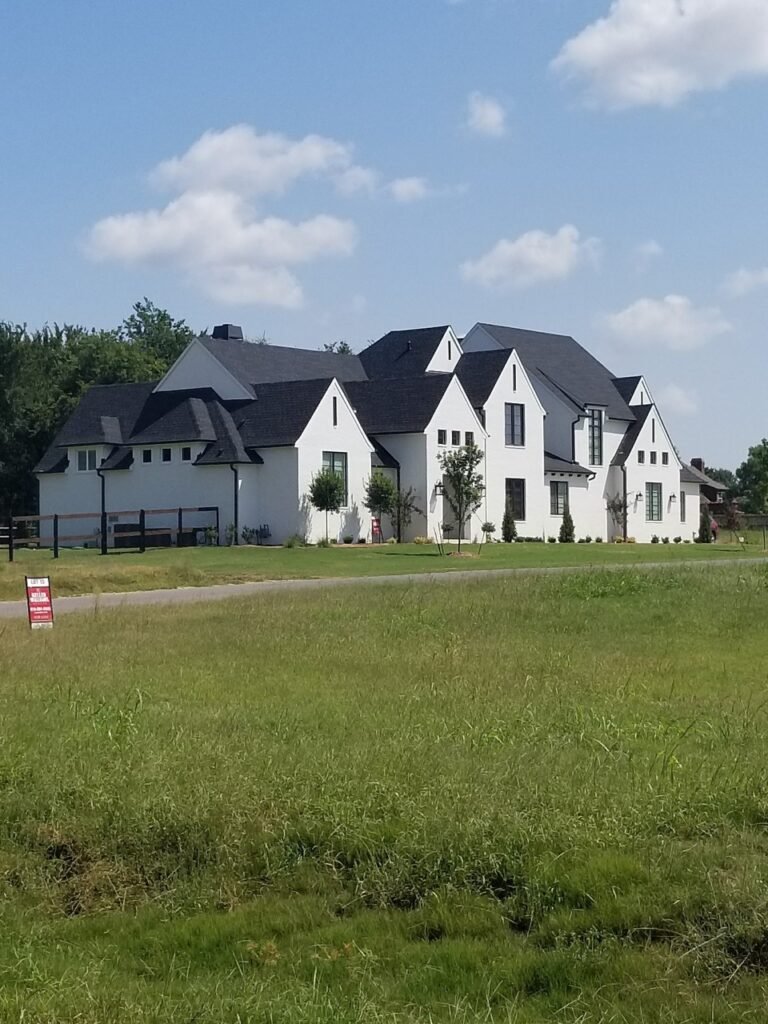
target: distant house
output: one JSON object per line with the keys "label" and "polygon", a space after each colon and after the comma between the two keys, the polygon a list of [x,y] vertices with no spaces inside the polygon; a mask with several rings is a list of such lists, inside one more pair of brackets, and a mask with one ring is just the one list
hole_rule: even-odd
{"label": "distant house", "polygon": [[500,523],[506,506],[513,512],[520,536],[557,536],[565,507],[570,507],[578,536],[608,539],[626,534],[644,542],[655,534],[691,538],[698,527],[700,493],[714,482],[681,462],[643,376],[616,378],[571,337],[477,323],[460,342],[450,325],[389,332],[356,356],[244,342],[240,328],[226,324],[192,341],[160,381],[90,388],[37,467],[41,513],[107,512],[111,544],[125,509],[218,506],[221,526],[268,527],[272,543],[298,533],[314,541],[324,534],[324,518],[313,511],[306,497],[313,474],[327,466],[344,478],[345,507],[329,521],[333,536],[369,537],[370,516],[362,505],[366,480],[374,469],[388,474],[400,488],[412,488],[418,508],[404,538],[434,533],[452,518],[437,457],[472,441],[483,450],[484,503],[464,533],[477,538],[483,520]]}

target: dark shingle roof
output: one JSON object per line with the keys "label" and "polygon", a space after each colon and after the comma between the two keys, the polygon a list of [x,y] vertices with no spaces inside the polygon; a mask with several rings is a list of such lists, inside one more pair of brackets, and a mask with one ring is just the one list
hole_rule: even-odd
{"label": "dark shingle roof", "polygon": [[391,454],[380,442],[375,439],[370,439],[374,450],[371,456],[371,462],[372,468],[392,468],[396,469],[400,467],[400,463]]}
{"label": "dark shingle roof", "polygon": [[360,422],[368,434],[407,433],[423,431],[431,420],[452,379],[451,374],[427,374],[415,377],[405,377],[386,380],[346,383],[344,387]]}
{"label": "dark shingle roof", "polygon": [[478,409],[482,407],[488,399],[502,371],[512,354],[512,349],[497,349],[465,353],[461,356],[455,371],[474,408]]}
{"label": "dark shingle roof", "polygon": [[251,390],[254,384],[337,378],[341,381],[366,379],[366,374],[359,357],[328,352],[227,340],[202,336],[198,339],[205,347],[242,385]]}
{"label": "dark shingle roof", "polygon": [[130,468],[134,461],[132,448],[124,446],[116,446],[104,460],[99,468],[106,471],[113,470],[121,470]]}
{"label": "dark shingle roof", "polygon": [[419,376],[424,374],[441,341],[449,329],[448,325],[433,327],[389,332],[360,353],[360,361],[368,377],[373,380],[378,379],[409,376]]}
{"label": "dark shingle roof", "polygon": [[704,486],[723,492],[727,490],[727,486],[703,473],[690,464],[683,463],[680,474],[681,482],[697,483]]}
{"label": "dark shingle roof", "polygon": [[633,448],[639,434],[646,421],[649,414],[653,407],[649,405],[631,407],[631,411],[635,417],[635,421],[628,428],[618,447],[611,464],[613,466],[620,466],[624,465]]}
{"label": "dark shingle roof", "polygon": [[130,436],[146,402],[155,386],[155,381],[135,384],[97,385],[88,390],[56,436],[53,445],[59,448],[87,444],[119,444]]}
{"label": "dark shingle roof", "polygon": [[614,384],[614,376],[572,337],[482,323],[482,327],[504,348],[516,350],[527,371],[537,376],[561,391],[577,405],[582,408],[589,404],[605,406],[608,416],[632,422],[633,414]]}
{"label": "dark shingle roof", "polygon": [[217,400],[216,394],[210,388],[197,391],[173,391],[152,393],[145,403],[131,433],[130,438],[132,444],[152,444],[188,441],[210,441],[217,437],[209,412],[209,404]]}
{"label": "dark shingle roof", "polygon": [[330,386],[331,379],[317,379],[267,384],[257,384],[254,388],[256,400],[245,404],[232,414],[246,446],[262,448],[295,444]]}
{"label": "dark shingle roof", "polygon": [[595,472],[572,461],[566,460],[545,451],[544,456],[544,469],[545,473],[568,473],[574,475],[581,475],[594,476]]}
{"label": "dark shingle roof", "polygon": [[642,378],[639,374],[634,376],[620,377],[613,378],[613,383],[624,401],[629,404]]}

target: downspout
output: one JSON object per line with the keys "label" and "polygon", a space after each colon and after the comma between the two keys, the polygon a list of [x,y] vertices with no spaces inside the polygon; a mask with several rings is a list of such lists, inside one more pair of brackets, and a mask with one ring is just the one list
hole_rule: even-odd
{"label": "downspout", "polygon": [[[401,470],[399,460],[396,469],[396,484],[398,495],[398,501],[401,488]],[[401,515],[398,515],[397,524],[397,539],[398,543],[402,543]]]}
{"label": "downspout", "polygon": [[239,546],[239,471],[236,463],[232,462],[229,466],[234,475],[233,507],[234,544]]}
{"label": "downspout", "polygon": [[572,457],[571,461],[575,463],[576,462],[575,441],[575,428],[582,416],[580,413],[572,422],[571,433],[572,431]]}
{"label": "downspout", "polygon": [[105,486],[105,478],[101,469],[97,467],[96,472],[100,480],[101,515],[100,516],[100,531],[101,535],[100,542],[100,552],[103,556],[107,554],[107,520],[106,509]]}

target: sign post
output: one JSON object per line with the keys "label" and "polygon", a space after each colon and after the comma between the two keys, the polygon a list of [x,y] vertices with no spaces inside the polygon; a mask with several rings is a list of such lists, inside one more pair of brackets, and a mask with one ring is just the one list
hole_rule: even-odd
{"label": "sign post", "polygon": [[31,629],[52,628],[54,619],[51,589],[49,577],[25,577],[28,614],[29,624]]}

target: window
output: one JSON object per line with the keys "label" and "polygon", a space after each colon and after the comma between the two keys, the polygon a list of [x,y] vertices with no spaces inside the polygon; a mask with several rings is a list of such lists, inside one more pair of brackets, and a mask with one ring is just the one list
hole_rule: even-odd
{"label": "window", "polygon": [[336,395],[332,399],[332,408],[333,426],[338,426],[338,401]]}
{"label": "window", "polygon": [[639,403],[641,406],[645,404],[644,392],[641,389],[640,394],[640,401]]}
{"label": "window", "polygon": [[447,431],[443,429],[438,429],[438,444],[443,446],[447,444]]}
{"label": "window", "polygon": [[646,521],[662,521],[662,487],[661,483],[646,483]]}
{"label": "window", "polygon": [[551,481],[550,486],[550,514],[556,516],[562,516],[568,504],[568,483],[565,481]]}
{"label": "window", "polygon": [[183,462],[187,462],[191,461],[191,447],[182,447],[181,452],[181,458]]}
{"label": "window", "polygon": [[681,490],[679,499],[680,501],[680,520],[682,523],[686,522],[686,492]]}
{"label": "window", "polygon": [[452,430],[452,445],[457,446],[461,446],[461,432],[457,430]]}
{"label": "window", "polygon": [[474,433],[471,431],[465,431],[465,445],[469,446],[474,444]]}
{"label": "window", "polygon": [[603,415],[601,410],[597,409],[593,409],[589,411],[589,457],[590,465],[597,466],[602,465],[603,459]]}
{"label": "window", "polygon": [[507,478],[505,482],[505,488],[506,506],[510,511],[515,521],[524,521],[526,517],[526,484],[525,479],[519,479]]}
{"label": "window", "polygon": [[452,359],[452,342],[450,336],[448,339],[448,360],[451,361]]}
{"label": "window", "polygon": [[651,429],[652,427],[652,443],[655,443],[656,439],[656,425],[655,418],[652,418]]}
{"label": "window", "polygon": [[344,494],[343,505],[347,507],[348,501],[347,474],[347,453],[337,452],[323,452],[323,469],[330,470],[340,476],[343,482]]}
{"label": "window", "polygon": [[638,464],[645,465],[645,450],[638,450],[637,457]]}
{"label": "window", "polygon": [[169,448],[162,448],[162,463],[170,463],[172,460],[172,450]]}
{"label": "window", "polygon": [[525,408],[523,404],[509,403],[505,403],[505,444],[509,446],[524,446],[525,442]]}
{"label": "window", "polygon": [[655,451],[651,451],[650,454],[650,464],[652,465],[656,465],[657,463],[657,452]]}
{"label": "window", "polygon": [[142,452],[142,462],[147,464],[152,462],[152,449],[143,449]]}
{"label": "window", "polygon": [[667,466],[669,465],[669,453],[667,452],[663,452],[662,455],[662,465]]}
{"label": "window", "polygon": [[97,467],[97,454],[95,449],[78,451],[77,456],[77,468],[78,472],[95,471]]}
{"label": "window", "polygon": [[513,391],[516,392],[517,388],[517,367],[515,363],[513,363],[512,368],[512,379]]}

